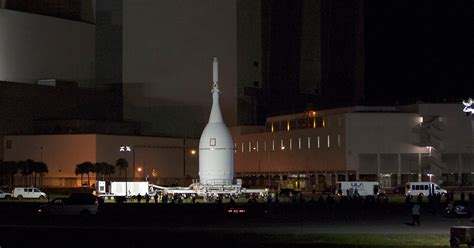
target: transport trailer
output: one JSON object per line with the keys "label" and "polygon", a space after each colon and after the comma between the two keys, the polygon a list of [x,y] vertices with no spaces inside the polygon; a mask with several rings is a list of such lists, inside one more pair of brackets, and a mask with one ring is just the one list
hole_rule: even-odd
{"label": "transport trailer", "polygon": [[139,194],[143,196],[150,193],[149,183],[145,181],[146,182],[127,182],[113,181],[109,182],[103,181],[97,181],[97,186],[96,193],[97,191],[97,196],[102,197],[113,197],[117,196],[124,197],[131,197],[136,196]]}
{"label": "transport trailer", "polygon": [[237,179],[236,184],[226,185],[219,185],[215,184],[209,185],[204,185],[196,182],[187,187],[168,187],[152,184],[148,182],[114,182],[98,181],[96,192],[99,197],[131,197],[136,196],[139,194],[143,196],[146,194],[153,196],[158,193],[167,194],[172,194],[191,195],[202,196],[208,198],[213,198],[219,196],[219,195],[236,196],[247,194],[257,194],[262,197],[266,195],[267,191],[264,189],[247,189],[241,187],[241,180]]}

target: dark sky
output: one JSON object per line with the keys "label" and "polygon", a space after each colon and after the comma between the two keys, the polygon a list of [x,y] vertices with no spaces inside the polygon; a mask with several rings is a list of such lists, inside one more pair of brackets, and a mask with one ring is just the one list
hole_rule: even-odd
{"label": "dark sky", "polygon": [[408,100],[422,100],[427,101],[431,98],[442,98],[474,96],[474,1],[374,1],[367,1],[366,10],[366,96],[376,102],[383,102],[397,100],[401,103]]}

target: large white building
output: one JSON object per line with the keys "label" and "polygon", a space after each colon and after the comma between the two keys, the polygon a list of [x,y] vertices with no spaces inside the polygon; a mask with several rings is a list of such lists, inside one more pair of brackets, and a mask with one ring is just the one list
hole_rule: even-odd
{"label": "large white building", "polygon": [[[191,183],[191,179],[198,178],[198,140],[192,139],[111,135],[89,134],[67,134],[63,135],[17,135],[4,137],[4,161],[24,161],[28,159],[46,163],[48,167],[49,172],[44,175],[42,187],[77,187],[88,180],[85,174],[82,183],[79,175],[75,174],[76,165],[85,162],[104,162],[115,165],[118,158],[125,158],[128,162],[127,176],[129,180],[144,180],[148,177],[150,181],[163,184],[180,184]],[[116,168],[115,173],[111,176],[117,180],[125,180],[125,171],[121,172]],[[16,176],[16,185],[26,184],[19,172]],[[91,184],[95,182],[96,174],[90,173]],[[131,149],[120,150],[120,146],[127,146]]]}
{"label": "large white building", "polygon": [[447,185],[470,184],[474,183],[473,139],[474,119],[464,114],[462,104],[418,104],[414,105],[391,107],[366,107],[362,106],[311,112],[267,118],[266,127],[237,127],[232,130],[235,147],[235,167],[236,177],[247,179],[247,183],[267,185],[278,182],[284,187],[288,186],[309,189],[315,188],[324,183],[329,186],[338,180],[379,180],[384,188],[400,186],[408,181],[431,180]]}

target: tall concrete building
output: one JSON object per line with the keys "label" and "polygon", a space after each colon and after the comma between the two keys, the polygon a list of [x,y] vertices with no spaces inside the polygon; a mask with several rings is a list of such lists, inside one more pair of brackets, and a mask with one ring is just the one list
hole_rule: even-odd
{"label": "tall concrete building", "polygon": [[21,0],[10,1],[3,0],[0,6],[0,29],[2,33],[0,40],[0,81],[7,81],[29,83],[34,83],[42,79],[54,79],[78,82],[81,87],[95,87],[95,82],[94,62],[95,58],[95,26],[93,22],[93,10],[91,4],[86,5],[86,1],[31,1]]}
{"label": "tall concrete building", "polygon": [[[472,1],[461,1],[445,4],[427,1],[416,2],[404,1],[393,2],[375,1],[355,1],[307,0],[285,1],[262,0],[256,2],[251,15],[244,13],[250,9],[238,8],[243,12],[238,17],[257,19],[256,25],[261,33],[261,38],[253,33],[254,44],[245,40],[248,33],[257,32],[256,28],[252,29],[239,26],[240,33],[238,47],[243,49],[239,50],[239,108],[253,115],[240,115],[243,111],[239,112],[240,124],[263,124],[268,116],[292,113],[313,109],[320,109],[359,105],[379,105],[410,104],[420,100],[434,102],[456,100],[472,95],[471,85],[474,78],[472,63],[474,38],[472,30]],[[248,72],[241,70],[242,65],[250,65],[253,59],[257,66]],[[258,55],[243,57],[240,53],[246,49]],[[242,71],[246,76],[254,72],[258,75],[243,80]],[[238,25],[247,23],[241,20]]]}
{"label": "tall concrete building", "polygon": [[198,137],[207,120],[210,103],[207,88],[202,86],[211,82],[211,74],[208,69],[212,62],[213,55],[219,57],[221,68],[222,105],[225,121],[229,125],[236,125],[237,120],[236,94],[237,90],[236,81],[237,77],[236,16],[236,0],[220,1],[216,0],[194,1],[163,1],[142,0],[138,1],[97,1],[97,8],[97,77],[108,83],[123,83],[123,115],[125,120],[140,122],[143,134],[189,137]]}
{"label": "tall concrete building", "polygon": [[[240,0],[238,28],[240,32],[238,41],[239,53],[239,124],[263,124],[268,116],[297,112],[315,108],[353,105],[363,100],[364,88],[364,2],[356,1],[334,1],[314,0],[283,1],[264,0],[253,2],[253,6]],[[250,20],[259,28],[250,28],[246,24]],[[251,65],[252,61],[255,68],[245,68],[244,65]],[[253,56],[246,55],[250,52]],[[251,113],[250,116],[243,113]]]}

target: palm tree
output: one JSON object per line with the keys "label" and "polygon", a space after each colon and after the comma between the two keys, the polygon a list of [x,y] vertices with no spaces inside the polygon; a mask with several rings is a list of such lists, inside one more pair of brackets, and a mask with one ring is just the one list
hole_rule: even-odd
{"label": "palm tree", "polygon": [[108,177],[110,181],[110,176],[115,173],[115,166],[112,165],[105,162],[101,162],[103,163],[96,163],[95,166],[95,171],[98,176],[102,175],[103,176],[103,180],[105,180],[104,176],[108,176]]}
{"label": "palm tree", "polygon": [[32,183],[33,179],[33,175],[34,173],[36,179],[35,166],[35,164],[36,162],[30,159],[28,159],[26,160],[27,176],[29,176],[29,184],[30,184],[34,186],[36,182]]}
{"label": "palm tree", "polygon": [[[122,158],[121,158],[116,161],[116,165],[119,169],[119,175],[120,177],[122,172],[124,169],[126,174],[127,170],[128,166],[128,161],[126,159]],[[124,176],[128,177],[126,175]]]}
{"label": "palm tree", "polygon": [[42,162],[38,162],[30,160],[32,161],[30,161],[31,165],[31,171],[33,175],[34,180],[33,184],[36,188],[37,174],[39,173],[41,165]]}
{"label": "palm tree", "polygon": [[22,183],[23,185],[27,185],[28,184],[27,177],[30,173],[28,165],[26,161],[20,161],[18,162],[18,166],[21,176],[22,174]]}
{"label": "palm tree", "polygon": [[78,175],[80,174],[81,176],[81,184],[82,186],[83,179],[83,175],[86,174],[87,174],[88,178],[88,187],[90,184],[90,173],[93,172],[94,172],[94,164],[93,164],[90,162],[83,162],[83,163],[76,165],[75,174]]}
{"label": "palm tree", "polygon": [[42,187],[43,181],[44,174],[49,172],[47,164],[46,164],[43,162],[38,162],[36,168],[36,173],[39,173],[40,177],[39,179],[39,183]]}
{"label": "palm tree", "polygon": [[77,164],[75,170],[76,177],[78,175],[82,176],[81,177],[81,184],[82,186],[83,178],[83,174],[87,173],[86,172],[86,166],[84,164],[86,163],[80,163],[82,164]]}
{"label": "palm tree", "polygon": [[94,166],[94,170],[96,174],[96,178],[97,177],[101,175],[102,175],[104,181],[105,171],[106,169],[104,165],[106,164],[104,163],[95,163]]}
{"label": "palm tree", "polygon": [[106,175],[108,175],[110,181],[111,175],[115,173],[115,166],[107,163],[104,163]]}
{"label": "palm tree", "polygon": [[2,162],[2,166],[6,175],[8,175],[9,179],[10,182],[8,183],[12,186],[16,185],[15,184],[14,180],[15,178],[15,174],[17,174],[19,170],[19,167],[17,162],[11,161],[4,161],[6,162]]}

